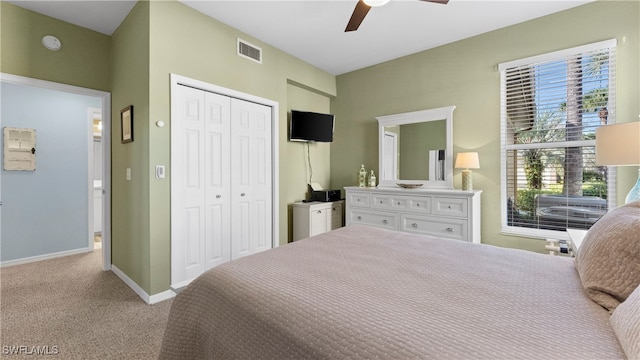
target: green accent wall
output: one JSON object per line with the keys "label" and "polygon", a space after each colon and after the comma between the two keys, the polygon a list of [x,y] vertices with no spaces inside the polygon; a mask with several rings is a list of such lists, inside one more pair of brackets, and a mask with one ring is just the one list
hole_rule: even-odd
{"label": "green accent wall", "polygon": [[[111,80],[112,98],[111,154],[112,158],[111,178],[112,194],[112,232],[111,238],[112,264],[123,272],[149,294],[154,294],[151,290],[152,279],[160,275],[151,269],[152,258],[150,237],[151,227],[151,196],[149,188],[150,178],[150,143],[149,114],[150,79],[149,72],[150,53],[149,46],[150,3],[146,1],[139,1],[112,36],[111,60],[113,76]],[[133,105],[133,142],[121,144],[121,122],[120,111],[129,105]],[[131,169],[131,180],[126,180],[126,168]]]}
{"label": "green accent wall", "polygon": [[[328,112],[329,98],[336,95],[335,77],[222,23],[208,17],[176,1],[154,1],[149,3],[149,112],[146,118],[136,117],[146,129],[148,138],[148,161],[135,170],[146,173],[147,180],[145,189],[148,193],[148,203],[134,207],[144,212],[148,222],[148,239],[129,239],[148,243],[150,282],[146,292],[153,294],[167,290],[170,284],[170,179],[158,180],[153,177],[155,165],[167,164],[167,174],[170,174],[170,74],[173,73],[279,102],[279,211],[276,215],[279,222],[280,235],[279,241],[281,245],[288,241],[288,203],[293,199],[301,199],[304,195],[300,189],[305,187],[299,178],[290,178],[289,173],[301,170],[299,151],[291,151],[287,133],[288,111],[292,106],[302,106]],[[263,64],[239,57],[235,51],[238,37],[262,48]],[[329,159],[329,147],[324,147],[316,152],[319,159]],[[319,167],[317,177],[326,176],[321,174],[330,170],[326,164]],[[156,121],[163,121],[167,125],[161,129],[155,126]],[[290,105],[289,98],[290,93],[294,100]]]}
{"label": "green accent wall", "polygon": [[[109,57],[111,40],[109,36],[64,22],[21,8],[6,2],[1,2],[0,45],[1,43],[0,72],[105,91],[110,91],[110,78]],[[63,47],[58,51],[50,51],[43,46],[41,40],[44,35],[53,35],[59,38]]]}
{"label": "green accent wall", "polygon": [[[287,179],[286,196],[286,204],[290,204],[304,200],[308,195],[308,185],[310,177],[312,182],[320,184],[325,189],[331,189],[330,178],[330,154],[331,144],[316,142],[309,143],[301,142],[292,142],[286,141],[284,153],[280,158],[287,159],[286,174],[282,175]],[[286,135],[284,140],[288,140],[290,113],[290,109],[326,113],[330,113],[330,96],[317,92],[295,83],[287,83],[287,104],[288,110],[285,127]],[[292,242],[293,228],[293,208],[288,205],[287,218],[288,218],[286,232],[288,236],[287,240]],[[312,166],[309,167],[309,160]]]}
{"label": "green accent wall", "polygon": [[[331,108],[338,118],[349,120],[337,123],[335,140],[331,149],[331,183],[335,186],[353,185],[353,175],[361,163],[376,170],[378,161],[377,126],[376,116],[393,114],[455,105],[453,129],[454,152],[479,151],[481,168],[473,171],[475,189],[482,189],[482,242],[491,244],[544,252],[544,241],[501,234],[500,200],[500,76],[496,66],[500,63],[613,38],[618,39],[617,58],[617,122],[637,121],[640,110],[640,3],[633,1],[598,1],[559,13],[544,17],[338,76],[337,81],[338,96],[332,99]],[[619,203],[623,203],[625,194],[638,177],[633,168],[618,168]],[[454,170],[454,187],[459,189],[461,185],[460,170]]]}

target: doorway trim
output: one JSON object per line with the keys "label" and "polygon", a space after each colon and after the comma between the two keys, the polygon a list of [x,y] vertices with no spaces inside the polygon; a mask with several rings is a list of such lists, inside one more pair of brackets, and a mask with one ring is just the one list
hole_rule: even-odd
{"label": "doorway trim", "polygon": [[[6,83],[30,86],[43,88],[51,90],[101,98],[103,129],[102,133],[103,147],[103,219],[102,250],[103,254],[102,263],[102,269],[106,271],[111,269],[111,241],[110,237],[111,219],[110,213],[111,205],[111,186],[110,182],[111,174],[110,145],[111,132],[104,129],[110,129],[111,119],[111,94],[108,92],[59,83],[31,78],[12,74],[0,73],[0,81]],[[93,185],[88,183],[88,187],[89,202],[87,203],[89,216],[94,211],[91,206],[93,195]],[[93,134],[87,139],[92,141],[87,145],[92,147]],[[93,224],[91,223],[89,228],[91,233],[93,228]],[[45,260],[41,256],[36,260]],[[90,217],[91,222],[94,220]]]}

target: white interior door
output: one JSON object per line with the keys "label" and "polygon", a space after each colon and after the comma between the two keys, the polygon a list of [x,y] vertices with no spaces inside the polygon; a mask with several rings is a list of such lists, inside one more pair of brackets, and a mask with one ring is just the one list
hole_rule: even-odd
{"label": "white interior door", "polygon": [[204,161],[201,165],[205,174],[205,194],[204,198],[206,202],[205,237],[205,266],[206,270],[230,260],[230,221],[231,211],[230,207],[231,199],[230,183],[231,179],[229,172],[230,162],[230,97],[205,92],[205,148]]}
{"label": "white interior door", "polygon": [[271,128],[272,124],[271,107],[237,99],[232,99],[231,110],[231,142],[232,146],[231,157],[232,209],[231,241],[232,247],[232,259],[251,254],[270,248],[272,244],[272,187]]}
{"label": "white interior door", "polygon": [[195,277],[203,272],[205,268],[203,259],[205,226],[205,211],[203,198],[205,194],[204,173],[201,166],[201,159],[204,155],[204,92],[191,88],[179,86],[179,101],[178,118],[172,124],[172,128],[176,130],[172,151],[172,167],[178,168],[172,177],[172,219],[176,219],[172,224],[172,284],[176,284]]}
{"label": "white interior door", "polygon": [[195,278],[206,270],[229,260],[230,256],[229,230],[230,226],[230,201],[229,148],[230,98],[184,86],[179,86],[179,99],[178,116],[173,124],[172,166],[177,168],[172,177],[172,284],[176,285]]}

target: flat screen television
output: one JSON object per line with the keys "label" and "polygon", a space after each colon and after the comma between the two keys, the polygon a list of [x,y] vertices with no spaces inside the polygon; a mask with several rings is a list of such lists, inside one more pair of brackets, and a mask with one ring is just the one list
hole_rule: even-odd
{"label": "flat screen television", "polygon": [[332,142],[333,138],[334,122],[334,115],[304,111],[295,110],[291,110],[290,129],[289,136],[289,141],[305,141],[328,142]]}

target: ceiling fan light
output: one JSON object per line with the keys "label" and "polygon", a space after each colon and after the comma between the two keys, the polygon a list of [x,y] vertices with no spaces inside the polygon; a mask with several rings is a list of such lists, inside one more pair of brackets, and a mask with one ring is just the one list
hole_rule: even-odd
{"label": "ceiling fan light", "polygon": [[376,7],[381,6],[386,4],[391,0],[363,0],[365,4],[369,5],[367,6]]}

